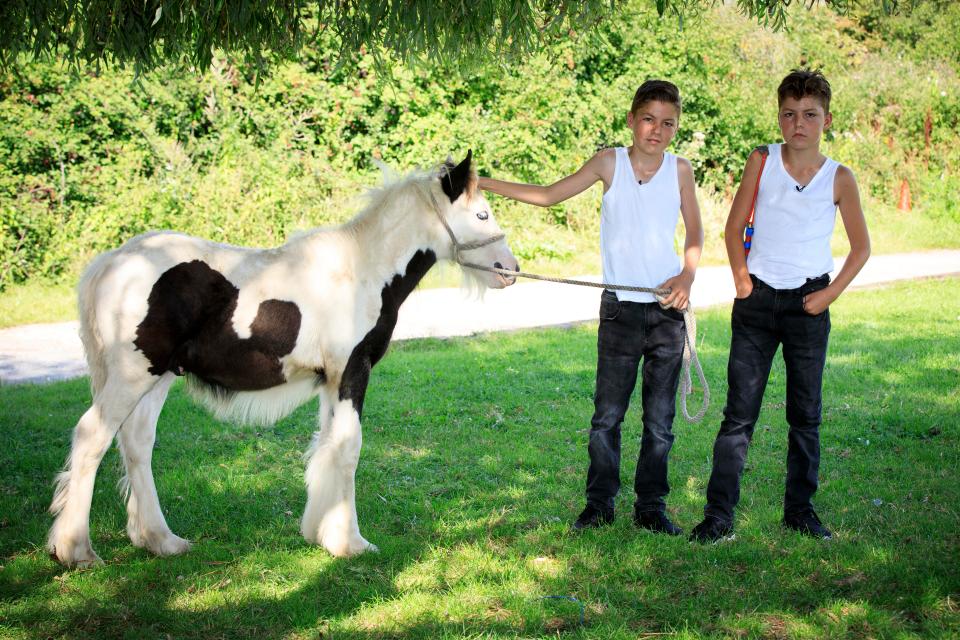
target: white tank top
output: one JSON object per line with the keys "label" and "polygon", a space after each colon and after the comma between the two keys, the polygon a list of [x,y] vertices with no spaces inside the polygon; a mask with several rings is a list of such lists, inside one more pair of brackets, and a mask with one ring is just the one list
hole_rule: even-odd
{"label": "white tank top", "polygon": [[769,145],[769,155],[761,177],[756,206],[752,247],[747,261],[748,271],[776,289],[792,289],[803,285],[807,280],[831,272],[834,266],[830,243],[835,224],[834,179],[839,163],[828,157],[810,183],[798,191],[798,184],[787,172],[782,161],[781,144]]}
{"label": "white tank top", "polygon": [[[600,240],[603,275],[603,282],[645,287],[655,287],[681,272],[680,262],[674,250],[674,237],[680,209],[680,192],[677,171],[677,156],[665,152],[660,168],[650,181],[640,185],[636,180],[626,148],[615,148],[616,163],[611,185],[602,198]],[[615,291],[620,301],[655,302],[654,294],[622,291]]]}

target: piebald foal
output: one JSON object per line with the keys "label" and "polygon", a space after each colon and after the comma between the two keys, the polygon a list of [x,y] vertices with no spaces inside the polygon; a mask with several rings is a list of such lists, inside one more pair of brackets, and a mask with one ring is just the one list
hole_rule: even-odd
{"label": "piebald foal", "polygon": [[[470,153],[456,168],[449,162],[438,171],[418,173],[373,191],[367,208],[341,227],[312,230],[275,249],[257,250],[215,243],[173,232],[150,232],[98,257],[86,270],[79,285],[80,331],[90,369],[93,404],[77,423],[65,469],[58,476],[50,512],[56,516],[46,544],[53,558],[68,566],[86,566],[100,562],[90,540],[89,517],[96,470],[116,435],[126,472],[128,533],[133,544],[159,555],[183,554],[191,545],[170,530],[161,511],[151,466],[157,419],[174,379],[186,374],[189,389],[220,418],[250,423],[272,423],[317,394],[320,398],[319,427],[307,454],[306,479],[308,499],[300,526],[304,538],[341,557],[376,549],[359,532],[355,503],[355,474],[361,446],[361,413],[371,368],[384,356],[397,320],[398,308],[436,261],[455,257],[451,233],[461,243],[483,245],[468,250],[469,261],[517,271],[518,265],[476,184]],[[471,276],[482,286],[502,288],[514,279],[485,273]]]}

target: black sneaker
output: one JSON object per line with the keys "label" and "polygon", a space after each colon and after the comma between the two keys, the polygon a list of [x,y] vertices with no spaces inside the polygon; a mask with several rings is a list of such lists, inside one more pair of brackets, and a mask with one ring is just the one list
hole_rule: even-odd
{"label": "black sneaker", "polygon": [[614,510],[602,510],[590,504],[588,504],[572,525],[572,529],[577,531],[589,528],[596,528],[613,523],[614,519]]}
{"label": "black sneaker", "polygon": [[824,526],[815,512],[811,509],[799,513],[790,515],[785,515],[783,521],[784,526],[805,535],[816,538],[828,540],[833,538],[831,531]]}
{"label": "black sneaker", "polygon": [[657,510],[652,511],[640,512],[634,512],[633,520],[635,525],[640,528],[646,529],[656,533],[663,533],[673,536],[677,536],[682,534],[683,530],[672,522],[664,512]]}
{"label": "black sneaker", "polygon": [[733,528],[731,524],[723,522],[717,518],[708,515],[704,520],[693,529],[689,538],[690,542],[709,543],[714,543],[729,539],[733,539]]}

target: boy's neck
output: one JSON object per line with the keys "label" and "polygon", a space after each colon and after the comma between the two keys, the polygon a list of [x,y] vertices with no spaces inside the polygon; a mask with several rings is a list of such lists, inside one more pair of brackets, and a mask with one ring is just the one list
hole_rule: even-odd
{"label": "boy's neck", "polygon": [[818,166],[822,164],[826,158],[819,149],[819,140],[816,145],[805,149],[794,149],[784,142],[781,146],[781,154],[785,163],[795,167],[807,167]]}
{"label": "boy's neck", "polygon": [[633,144],[627,149],[629,157],[633,165],[644,167],[657,166],[662,162],[665,152],[665,150],[655,154],[647,154],[635,144]]}

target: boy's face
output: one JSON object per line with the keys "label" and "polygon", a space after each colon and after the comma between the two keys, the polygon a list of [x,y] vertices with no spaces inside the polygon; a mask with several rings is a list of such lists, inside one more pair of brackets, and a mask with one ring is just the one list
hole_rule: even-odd
{"label": "boy's face", "polygon": [[780,106],[778,118],[781,131],[784,141],[789,147],[798,150],[818,147],[823,132],[828,129],[832,121],[832,115],[826,112],[821,101],[813,96],[805,96],[799,100],[791,97],[785,98]]}
{"label": "boy's face", "polygon": [[633,133],[633,144],[646,154],[654,155],[662,153],[669,145],[676,133],[679,122],[679,113],[675,104],[653,100],[642,105],[634,112],[628,113],[627,123]]}

